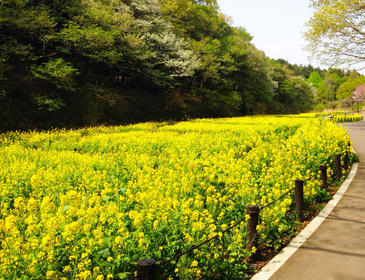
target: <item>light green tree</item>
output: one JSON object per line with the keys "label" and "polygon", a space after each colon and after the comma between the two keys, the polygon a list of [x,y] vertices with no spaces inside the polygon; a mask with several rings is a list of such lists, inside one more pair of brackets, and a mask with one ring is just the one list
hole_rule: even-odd
{"label": "light green tree", "polygon": [[317,90],[317,94],[315,98],[316,103],[317,102],[321,102],[326,103],[338,100],[337,96],[336,95],[337,90],[341,84],[341,79],[339,75],[337,73],[328,71],[326,75],[322,82]]}
{"label": "light green tree", "polygon": [[307,80],[315,89],[318,89],[321,84],[323,81],[323,79],[320,74],[316,71],[312,72]]}
{"label": "light green tree", "polygon": [[319,57],[323,63],[332,65],[349,65],[362,64],[365,60],[365,4],[364,0],[311,0],[311,5],[314,9],[314,14],[307,24],[307,29],[305,36],[309,44],[309,48],[312,54]]}

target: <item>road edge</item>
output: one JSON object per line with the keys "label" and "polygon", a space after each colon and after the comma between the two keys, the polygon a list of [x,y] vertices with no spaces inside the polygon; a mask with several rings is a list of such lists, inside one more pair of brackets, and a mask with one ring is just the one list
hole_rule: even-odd
{"label": "road edge", "polygon": [[350,185],[357,172],[358,167],[358,163],[354,163],[349,174],[338,190],[333,197],[327,204],[318,214],[297,236],[268,263],[259,271],[250,279],[252,280],[268,280],[302,245],[322,223],[328,216],[343,196],[346,191]]}

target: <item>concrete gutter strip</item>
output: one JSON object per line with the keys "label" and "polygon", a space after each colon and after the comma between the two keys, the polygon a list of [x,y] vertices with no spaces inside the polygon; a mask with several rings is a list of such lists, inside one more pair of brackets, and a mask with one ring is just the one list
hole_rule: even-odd
{"label": "concrete gutter strip", "polygon": [[348,176],[331,200],[328,203],[320,212],[299,234],[277,255],[268,263],[256,274],[250,280],[268,280],[297,250],[312,234],[322,223],[327,217],[337,204],[340,200],[350,185],[357,171],[358,167],[358,163],[354,163]]}

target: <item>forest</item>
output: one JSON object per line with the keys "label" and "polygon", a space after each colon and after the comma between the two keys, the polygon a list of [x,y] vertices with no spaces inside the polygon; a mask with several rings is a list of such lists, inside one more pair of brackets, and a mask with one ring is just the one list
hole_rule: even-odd
{"label": "forest", "polygon": [[179,120],[202,117],[220,117],[258,114],[293,113],[352,105],[351,95],[358,85],[365,83],[365,77],[354,71],[346,71],[339,69],[321,69],[310,66],[292,65],[284,60],[272,60],[252,44],[252,35],[243,28],[232,26],[228,17],[221,13],[216,0],[114,0],[110,1],[90,0],[76,1],[42,0],[5,0],[0,7],[0,130],[48,129],[54,127],[77,127],[104,124],[120,124],[144,121]]}

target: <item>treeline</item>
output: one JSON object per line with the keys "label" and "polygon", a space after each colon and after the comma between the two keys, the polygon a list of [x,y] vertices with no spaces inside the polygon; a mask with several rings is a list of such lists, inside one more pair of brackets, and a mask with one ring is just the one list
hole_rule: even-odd
{"label": "treeline", "polygon": [[[252,37],[244,29],[230,26],[228,20],[219,10],[216,0],[112,0],[108,1],[94,0],[72,0],[68,1],[44,0],[6,0],[0,7],[0,130],[82,126],[86,125],[126,123],[150,120],[185,119],[195,117],[212,117],[270,113],[295,113],[309,110],[315,105],[314,89],[304,76],[289,65],[269,59],[251,43]],[[323,93],[325,99],[331,93]]]}
{"label": "treeline", "polygon": [[326,71],[316,71],[312,72],[308,78],[308,82],[312,84],[315,89],[315,110],[332,109],[352,109],[354,105],[354,101],[352,97],[353,93],[359,85],[365,85],[365,77],[354,70],[350,71],[346,71],[339,69],[330,69]]}
{"label": "treeline", "polygon": [[304,77],[314,90],[314,105],[313,110],[317,111],[321,111],[325,109],[345,109],[349,110],[353,109],[354,101],[352,97],[353,93],[359,85],[365,85],[365,77],[355,70],[346,70],[333,68],[323,69],[309,65],[293,65],[282,59],[277,60],[277,62],[290,69],[296,75]]}

